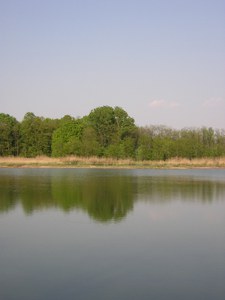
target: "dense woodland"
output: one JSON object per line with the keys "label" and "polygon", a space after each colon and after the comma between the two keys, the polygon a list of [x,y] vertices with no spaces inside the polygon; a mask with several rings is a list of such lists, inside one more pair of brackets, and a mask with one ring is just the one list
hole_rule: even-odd
{"label": "dense woodland", "polygon": [[57,157],[72,155],[88,157],[92,156],[122,158],[131,158],[139,160],[165,160],[174,157],[191,158],[214,157],[225,156],[225,130],[214,129],[205,127],[201,128],[186,128],[179,130],[174,129],[163,126],[155,126],[137,127],[133,118],[128,115],[126,111],[119,107],[102,106],[94,109],[88,115],[78,119],[66,114],[62,119],[53,119],[36,116],[35,114],[30,112],[26,113],[22,121],[17,121],[14,117],[0,112],[0,156],[11,156],[34,157],[42,155]]}

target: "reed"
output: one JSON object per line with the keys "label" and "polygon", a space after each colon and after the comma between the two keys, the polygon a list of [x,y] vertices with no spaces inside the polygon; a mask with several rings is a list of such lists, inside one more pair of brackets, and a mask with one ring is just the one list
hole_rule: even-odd
{"label": "reed", "polygon": [[174,158],[164,161],[139,161],[131,159],[120,159],[100,157],[92,156],[94,157],[86,157],[70,156],[59,158],[54,158],[43,156],[39,156],[34,158],[14,157],[0,157],[0,167],[40,167],[71,168],[79,167],[100,168],[141,168],[225,168],[225,157],[213,158],[200,158],[191,160],[183,158]]}

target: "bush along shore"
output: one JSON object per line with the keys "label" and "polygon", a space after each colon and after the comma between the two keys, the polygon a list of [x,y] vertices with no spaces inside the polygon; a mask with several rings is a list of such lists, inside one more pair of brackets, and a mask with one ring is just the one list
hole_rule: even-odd
{"label": "bush along shore", "polygon": [[132,159],[118,159],[110,158],[88,157],[84,157],[72,156],[60,158],[53,158],[41,156],[33,158],[11,157],[0,157],[0,168],[67,168],[150,168],[155,169],[192,168],[225,168],[225,157],[217,158],[211,159],[213,158],[189,159],[173,158],[173,159],[154,161],[144,160],[140,161]]}
{"label": "bush along shore", "polygon": [[[37,157],[48,157],[48,164],[71,164],[88,165],[92,160],[91,165],[146,165],[163,165],[167,164],[176,157],[175,161],[182,165],[182,159],[186,159],[185,164],[193,165],[196,159],[200,159],[201,164],[209,159],[213,162],[218,161],[220,157],[225,157],[225,129],[201,128],[185,128],[180,130],[169,128],[163,125],[157,126],[152,126],[138,127],[135,123],[134,119],[123,109],[119,107],[102,106],[94,109],[86,116],[79,118],[75,118],[69,115],[64,116],[60,119],[53,119],[36,116],[31,112],[26,113],[22,121],[17,121],[14,117],[0,112],[0,157],[23,157],[31,159]],[[76,157],[76,159],[68,160],[67,157]],[[160,160],[160,164],[155,162]]]}

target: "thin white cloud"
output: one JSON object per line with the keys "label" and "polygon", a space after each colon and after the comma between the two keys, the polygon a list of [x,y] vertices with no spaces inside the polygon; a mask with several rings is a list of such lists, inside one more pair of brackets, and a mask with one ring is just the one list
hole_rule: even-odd
{"label": "thin white cloud", "polygon": [[173,108],[181,106],[179,105],[181,104],[175,101],[170,102],[168,103],[169,107]]}
{"label": "thin white cloud", "polygon": [[154,100],[149,103],[149,107],[158,108],[165,107],[166,102],[163,100]]}
{"label": "thin white cloud", "polygon": [[154,100],[150,102],[149,102],[148,106],[151,108],[175,108],[180,106],[180,104],[178,102],[174,101],[158,100]]}
{"label": "thin white cloud", "polygon": [[211,98],[207,100],[205,102],[204,101],[202,105],[204,106],[202,107],[209,108],[219,108],[225,105],[225,101],[222,97],[218,97],[216,98]]}

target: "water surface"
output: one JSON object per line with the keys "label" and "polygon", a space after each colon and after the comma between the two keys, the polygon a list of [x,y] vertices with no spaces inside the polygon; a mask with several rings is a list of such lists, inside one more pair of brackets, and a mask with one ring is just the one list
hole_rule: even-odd
{"label": "water surface", "polygon": [[21,299],[86,299],[160,299],[192,299],[197,300],[225,299],[225,170],[101,170],[79,169],[0,169],[0,299],[8,300]]}

